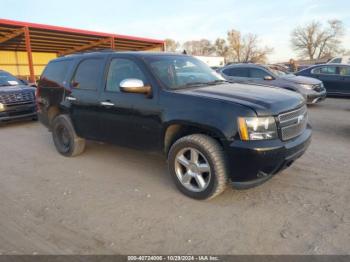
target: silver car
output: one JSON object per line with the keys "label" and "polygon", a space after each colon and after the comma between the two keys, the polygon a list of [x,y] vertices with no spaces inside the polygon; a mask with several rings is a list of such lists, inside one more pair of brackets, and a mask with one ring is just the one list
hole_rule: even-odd
{"label": "silver car", "polygon": [[327,94],[326,90],[323,85],[322,81],[310,77],[298,76],[273,69],[267,66],[247,63],[248,64],[232,64],[220,69],[220,73],[227,81],[238,83],[250,83],[259,84],[267,86],[283,88],[289,90],[300,93],[306,100],[308,104],[311,104],[319,102],[325,99]]}

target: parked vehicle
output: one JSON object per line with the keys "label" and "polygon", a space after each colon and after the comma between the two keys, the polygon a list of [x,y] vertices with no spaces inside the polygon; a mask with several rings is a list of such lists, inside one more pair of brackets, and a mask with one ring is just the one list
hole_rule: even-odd
{"label": "parked vehicle", "polygon": [[280,171],[289,166],[304,153],[310,143],[311,129],[307,120],[307,110],[304,99],[299,94],[282,90],[253,85],[237,84],[230,84],[204,63],[190,56],[160,53],[126,52],[96,52],[62,57],[49,62],[38,83],[39,120],[52,131],[54,143],[58,152],[65,156],[75,156],[83,152],[86,138],[144,150],[163,151],[168,160],[168,165],[171,175],[180,191],[190,197],[198,199],[208,199],[220,194],[225,188],[228,181],[232,182],[234,186],[244,188],[255,186],[267,180]]}
{"label": "parked vehicle", "polygon": [[4,122],[12,120],[19,119],[29,118],[35,120],[37,119],[36,107],[35,96],[35,88],[31,87],[23,80],[17,78],[6,71],[0,70],[0,122]]}
{"label": "parked vehicle", "polygon": [[264,85],[274,87],[278,87],[300,93],[306,100],[310,104],[320,102],[326,98],[326,90],[323,86],[323,83],[320,81],[312,78],[297,76],[280,71],[267,66],[254,64],[232,64],[220,70],[222,76],[231,82],[238,83],[247,83]]}
{"label": "parked vehicle", "polygon": [[316,65],[298,72],[297,71],[297,75],[311,77],[319,79],[323,82],[328,94],[331,95],[350,96],[350,65],[340,64],[322,64],[320,65]]}
{"label": "parked vehicle", "polygon": [[336,57],[332,59],[327,63],[331,64],[350,64],[350,56],[344,56],[342,57]]}

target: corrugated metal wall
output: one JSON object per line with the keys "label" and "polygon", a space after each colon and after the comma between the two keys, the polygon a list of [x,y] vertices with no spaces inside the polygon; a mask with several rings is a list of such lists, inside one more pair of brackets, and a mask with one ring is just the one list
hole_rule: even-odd
{"label": "corrugated metal wall", "polygon": [[[2,51],[0,51],[0,69],[7,71],[17,76],[24,78],[28,78],[30,74],[29,71],[28,61],[26,52]],[[52,59],[57,57],[56,53],[51,53],[33,52],[32,55],[33,56],[34,70],[36,77],[40,76],[47,63]]]}

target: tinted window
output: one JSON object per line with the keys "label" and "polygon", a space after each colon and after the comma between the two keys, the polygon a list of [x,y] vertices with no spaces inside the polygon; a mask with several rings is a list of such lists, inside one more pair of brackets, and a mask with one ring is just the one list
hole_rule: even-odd
{"label": "tinted window", "polygon": [[350,76],[350,67],[340,67],[340,70],[339,68],[340,75],[345,76]]}
{"label": "tinted window", "polygon": [[106,90],[111,91],[117,91],[117,93],[120,89],[120,84],[123,80],[132,78],[141,80],[145,83],[146,83],[146,79],[144,75],[138,65],[133,61],[128,59],[116,58],[111,61],[108,73],[107,78]]}
{"label": "tinted window", "polygon": [[326,66],[322,67],[319,67],[312,70],[312,73],[315,74],[325,74],[332,75],[337,74],[337,67],[333,66]]}
{"label": "tinted window", "polygon": [[252,78],[256,78],[263,79],[267,76],[270,75],[264,71],[265,70],[255,68],[250,68],[249,70],[251,79]]}
{"label": "tinted window", "polygon": [[336,58],[332,60],[331,63],[341,63],[342,61],[342,59],[340,58]]}
{"label": "tinted window", "polygon": [[243,77],[248,77],[248,69],[244,68],[230,68],[223,70],[223,73],[228,76]]}
{"label": "tinted window", "polygon": [[50,84],[57,85],[61,86],[60,85],[64,84],[64,81],[66,77],[70,63],[70,60],[66,60],[62,61],[54,61],[49,63],[46,68],[41,77],[41,79],[50,82]]}
{"label": "tinted window", "polygon": [[103,71],[104,63],[103,59],[95,58],[89,58],[91,59],[86,59],[81,62],[80,62],[74,76],[72,80],[72,86],[75,88],[93,90],[97,90],[100,82],[102,71]]}

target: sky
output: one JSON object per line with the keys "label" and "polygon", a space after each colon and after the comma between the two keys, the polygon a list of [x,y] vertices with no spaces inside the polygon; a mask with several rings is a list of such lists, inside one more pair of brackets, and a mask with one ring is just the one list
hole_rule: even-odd
{"label": "sky", "polygon": [[213,41],[219,37],[225,38],[228,30],[233,29],[246,33],[253,33],[258,35],[262,46],[266,45],[275,49],[269,57],[270,62],[286,61],[297,56],[293,51],[290,45],[290,33],[297,26],[301,26],[314,20],[324,22],[330,19],[339,19],[343,21],[346,30],[346,34],[343,39],[343,47],[350,50],[350,0],[252,0],[176,0],[172,1],[150,0],[146,1],[136,0],[93,1],[87,0],[82,1],[64,0],[55,1],[41,0],[33,0],[29,1],[19,0],[14,1],[6,0],[1,0],[1,18],[54,25],[83,29],[159,39],[172,38],[181,42],[205,38]]}

